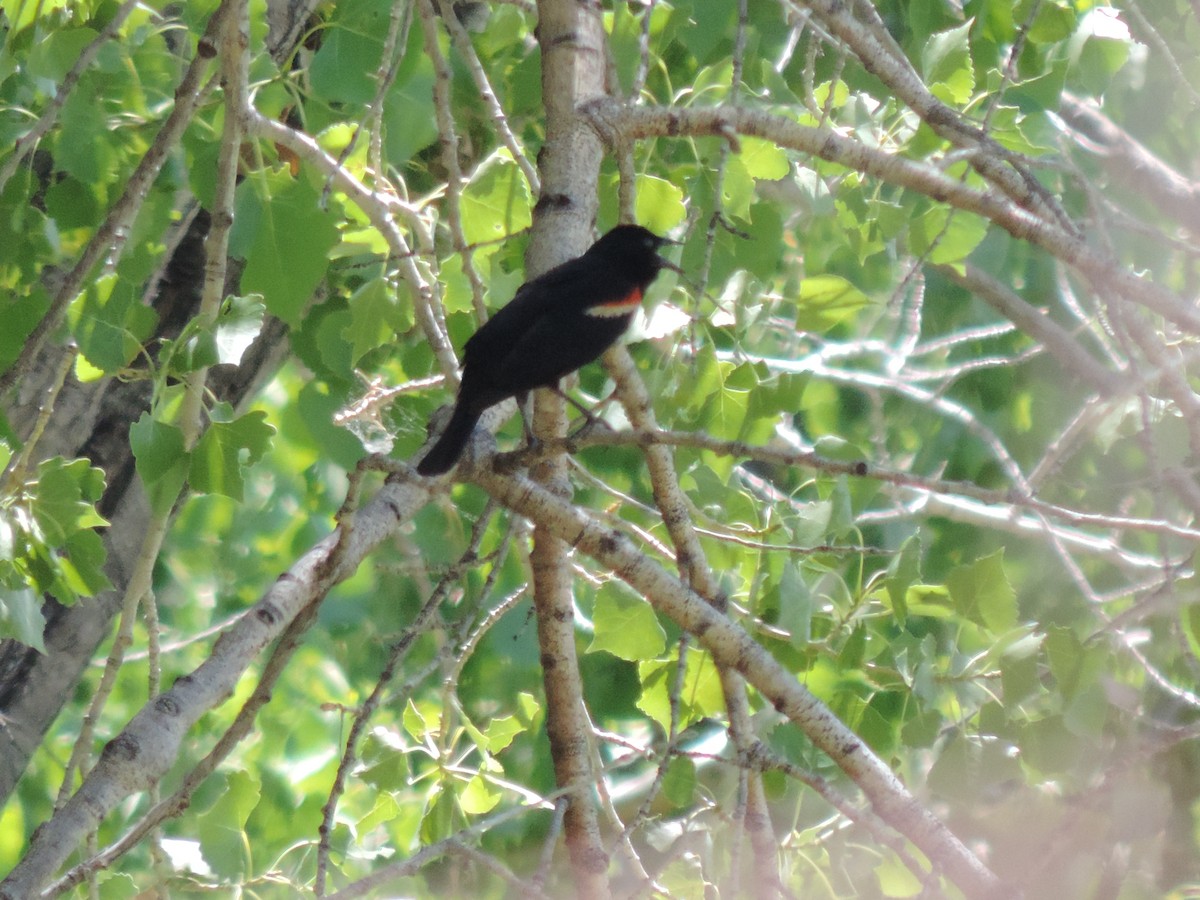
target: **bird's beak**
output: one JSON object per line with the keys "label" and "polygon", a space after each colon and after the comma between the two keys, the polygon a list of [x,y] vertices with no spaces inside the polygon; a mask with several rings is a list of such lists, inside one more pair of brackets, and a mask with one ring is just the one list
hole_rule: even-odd
{"label": "bird's beak", "polygon": [[[662,268],[668,269],[682,275],[684,274],[683,270],[677,265],[659,254],[658,257],[661,262]],[[665,246],[681,246],[684,242],[666,237],[659,237],[660,247]]]}

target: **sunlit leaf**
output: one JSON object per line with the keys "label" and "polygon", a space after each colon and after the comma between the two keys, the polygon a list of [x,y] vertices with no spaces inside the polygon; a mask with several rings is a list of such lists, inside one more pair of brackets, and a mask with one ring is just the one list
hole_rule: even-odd
{"label": "sunlit leaf", "polygon": [[931,36],[928,40],[922,54],[922,62],[924,74],[932,92],[948,103],[963,104],[970,99],[975,83],[969,43],[970,33],[974,23],[973,18],[959,26]]}
{"label": "sunlit leaf", "polygon": [[597,595],[593,612],[594,635],[588,652],[606,651],[621,659],[635,661],[651,659],[662,653],[665,648],[665,634],[650,605],[640,598],[632,596],[626,591],[614,585],[600,589]]}
{"label": "sunlit leaf", "polygon": [[801,282],[797,300],[796,329],[816,333],[824,333],[834,326],[851,317],[869,303],[869,298],[845,279],[835,275],[819,275],[806,278]]}
{"label": "sunlit leaf", "polygon": [[682,191],[673,183],[664,179],[642,174],[637,177],[637,194],[635,212],[636,221],[657,234],[664,235],[682,222],[686,215],[686,211]]}
{"label": "sunlit leaf", "polygon": [[215,331],[215,340],[218,362],[235,365],[240,363],[245,352],[261,332],[266,309],[259,296],[252,295],[244,297],[231,297],[226,300],[218,319]]}
{"label": "sunlit leaf", "polygon": [[529,186],[519,168],[507,151],[496,152],[479,166],[464,189],[461,203],[464,236],[469,245],[497,240],[527,229],[532,224],[532,200]]}
{"label": "sunlit leaf", "polygon": [[495,787],[483,775],[475,775],[467,784],[459,795],[459,800],[462,810],[469,815],[481,815],[489,812],[496,807],[502,798],[502,793]]}

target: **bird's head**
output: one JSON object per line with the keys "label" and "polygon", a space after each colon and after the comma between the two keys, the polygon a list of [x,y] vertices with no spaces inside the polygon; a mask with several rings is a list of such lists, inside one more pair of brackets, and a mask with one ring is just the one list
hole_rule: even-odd
{"label": "bird's head", "polygon": [[587,252],[618,259],[626,270],[636,274],[638,281],[649,283],[663,267],[678,271],[676,265],[658,255],[658,250],[663,246],[679,243],[671,239],[662,237],[639,225],[625,224],[616,226],[599,239]]}

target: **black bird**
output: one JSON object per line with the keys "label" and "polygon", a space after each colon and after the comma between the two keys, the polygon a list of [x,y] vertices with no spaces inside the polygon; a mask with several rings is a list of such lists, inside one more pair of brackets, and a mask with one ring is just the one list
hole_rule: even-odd
{"label": "black bird", "polygon": [[463,353],[463,373],[454,411],[442,435],[416,468],[422,476],[443,474],[456,464],[482,412],[499,402],[540,387],[556,387],[561,378],[600,356],[627,328],[646,290],[666,262],[657,253],[658,248],[670,242],[637,225],[619,225],[600,238],[581,256],[564,263],[523,284],[512,299],[466,342]]}

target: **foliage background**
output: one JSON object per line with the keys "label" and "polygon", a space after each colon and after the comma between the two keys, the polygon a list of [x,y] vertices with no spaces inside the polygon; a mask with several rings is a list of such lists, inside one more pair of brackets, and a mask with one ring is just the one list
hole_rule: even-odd
{"label": "foliage background", "polygon": [[[683,277],[661,277],[628,349],[672,456],[687,519],[728,613],[871,748],[1014,896],[1182,896],[1199,882],[1196,727],[1200,609],[1195,600],[1197,405],[1195,382],[1197,8],[1181,2],[779,3],[660,0],[602,9],[608,88],[634,108],[592,106],[584,118],[611,144],[591,193],[602,232],[624,215],[680,239]],[[411,459],[447,389],[455,348],[522,283],[541,215],[538,160],[548,129],[533,5],[352,0],[303,10],[249,3],[246,54],[223,32],[205,35],[217,3],[2,2],[0,101],[0,385],[5,389],[0,507],[0,697],[6,762],[0,868],[17,878],[38,849],[35,835],[139,709],[212,656],[215,638],[320,540],[383,480],[357,466],[372,454]],[[133,828],[161,797],[194,790],[185,808],[109,862],[75,871],[104,895],[369,891],[373,874],[404,895],[560,893],[573,878],[562,838],[529,585],[529,524],[473,482],[425,494],[313,610],[250,730],[197,787],[187,779],[272,669],[266,654],[244,657],[232,698],[207,708],[153,784],[125,791],[67,865],[91,859]],[[872,812],[857,785],[754,685],[749,726],[764,756],[728,736],[722,684],[710,655],[607,568],[580,554],[570,560],[580,665],[614,894],[910,895],[971,890]],[[622,396],[602,409],[612,427],[573,444],[572,502],[674,570],[677,553]],[[575,393],[601,399],[612,386],[615,362],[582,371]],[[747,810],[768,814],[775,855],[748,841]],[[190,66],[201,67],[191,106],[177,88]],[[497,440],[515,448],[522,428],[509,416]],[[793,126],[842,139],[804,146]],[[579,252],[567,232],[545,259]]]}

